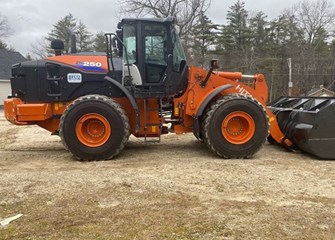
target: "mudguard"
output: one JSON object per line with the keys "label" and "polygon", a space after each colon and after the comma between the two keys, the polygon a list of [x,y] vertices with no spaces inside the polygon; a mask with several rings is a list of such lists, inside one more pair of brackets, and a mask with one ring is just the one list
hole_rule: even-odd
{"label": "mudguard", "polygon": [[119,88],[125,95],[129,100],[132,106],[135,113],[136,119],[136,132],[139,132],[140,128],[140,118],[139,109],[137,104],[134,98],[130,93],[124,86],[114,79],[110,77],[106,76],[105,75],[104,79]]}
{"label": "mudguard", "polygon": [[212,90],[212,91],[201,104],[197,111],[196,115],[194,116],[193,127],[193,132],[197,139],[201,139],[200,132],[200,126],[199,117],[202,116],[203,113],[207,106],[217,95],[223,91],[232,87],[232,85],[230,84],[225,84],[227,85],[223,85]]}

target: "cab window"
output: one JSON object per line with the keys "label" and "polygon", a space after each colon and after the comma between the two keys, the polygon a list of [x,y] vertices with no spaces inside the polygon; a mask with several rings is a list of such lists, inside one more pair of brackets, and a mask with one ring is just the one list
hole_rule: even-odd
{"label": "cab window", "polygon": [[186,58],[181,41],[179,37],[176,33],[175,29],[172,30],[172,34],[173,50],[173,70],[177,72],[179,72],[183,69],[180,69],[181,63],[181,62],[186,60]]}
{"label": "cab window", "polygon": [[145,61],[149,63],[156,63],[164,65],[168,64],[167,63],[166,43],[167,35],[166,28],[161,25],[154,24],[150,24],[145,26]]}
{"label": "cab window", "polygon": [[[134,25],[125,25],[123,31],[123,41],[125,45],[126,49],[126,53],[130,64],[135,64],[133,63],[137,62],[136,45],[136,30]],[[126,61],[126,59],[123,60]]]}
{"label": "cab window", "polygon": [[154,83],[158,84],[161,80],[167,66],[167,30],[165,26],[161,24],[149,23],[144,26],[144,41],[145,67],[146,83]]}

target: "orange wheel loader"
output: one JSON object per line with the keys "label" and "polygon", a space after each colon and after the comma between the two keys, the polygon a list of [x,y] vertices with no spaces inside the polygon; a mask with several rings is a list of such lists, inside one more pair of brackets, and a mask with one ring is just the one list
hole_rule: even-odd
{"label": "orange wheel loader", "polygon": [[11,82],[12,94],[4,102],[4,114],[9,121],[18,125],[27,125],[34,124],[60,136],[63,144],[76,158],[83,160],[97,160],[110,159],[118,155],[127,143],[130,134],[143,138],[145,142],[160,142],[162,134],[173,133],[177,134],[192,133],[215,153],[224,158],[250,158],[261,148],[270,131],[272,140],[290,147],[292,143],[281,130],[274,115],[266,106],[268,94],[266,81],[262,74],[246,75],[236,72],[219,72],[217,60],[212,60],[209,70],[187,65],[182,45],[174,26],[174,19],[170,17],[165,19],[124,19],[118,24],[116,33],[106,34],[106,53],[90,52],[77,53],[73,43],[70,55],[61,55],[64,44],[61,40],[53,40],[51,44],[55,52],[55,56],[42,60],[24,62],[13,65]]}

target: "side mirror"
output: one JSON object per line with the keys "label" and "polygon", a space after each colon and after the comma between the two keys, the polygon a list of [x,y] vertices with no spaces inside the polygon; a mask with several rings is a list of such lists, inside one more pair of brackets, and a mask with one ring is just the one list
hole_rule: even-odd
{"label": "side mirror", "polygon": [[210,69],[214,69],[212,70],[217,69],[219,68],[218,64],[218,60],[216,59],[212,59],[210,62]]}
{"label": "side mirror", "polygon": [[122,22],[118,22],[117,27],[117,29],[121,29],[122,27]]}
{"label": "side mirror", "polygon": [[184,70],[186,66],[186,60],[181,60],[179,68],[179,73],[182,73]]}
{"label": "side mirror", "polygon": [[201,81],[200,85],[202,88],[206,87],[208,81],[210,77],[214,70],[219,68],[218,64],[218,60],[214,59],[210,61],[210,68],[204,80],[202,81]]}

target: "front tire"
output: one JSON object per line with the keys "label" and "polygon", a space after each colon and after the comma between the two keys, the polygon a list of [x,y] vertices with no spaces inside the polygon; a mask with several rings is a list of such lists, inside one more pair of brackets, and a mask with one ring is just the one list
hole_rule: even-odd
{"label": "front tire", "polygon": [[208,147],[215,153],[224,158],[249,158],[255,154],[261,147],[265,141],[268,134],[269,125],[267,116],[265,111],[261,104],[250,96],[235,94],[222,97],[208,108],[203,119],[202,126],[203,138]]}
{"label": "front tire", "polygon": [[118,155],[125,145],[128,140],[130,134],[129,127],[129,120],[121,106],[112,99],[101,95],[88,95],[79,98],[67,107],[62,116],[60,122],[60,137],[65,147],[80,160],[99,160],[110,159]]}

